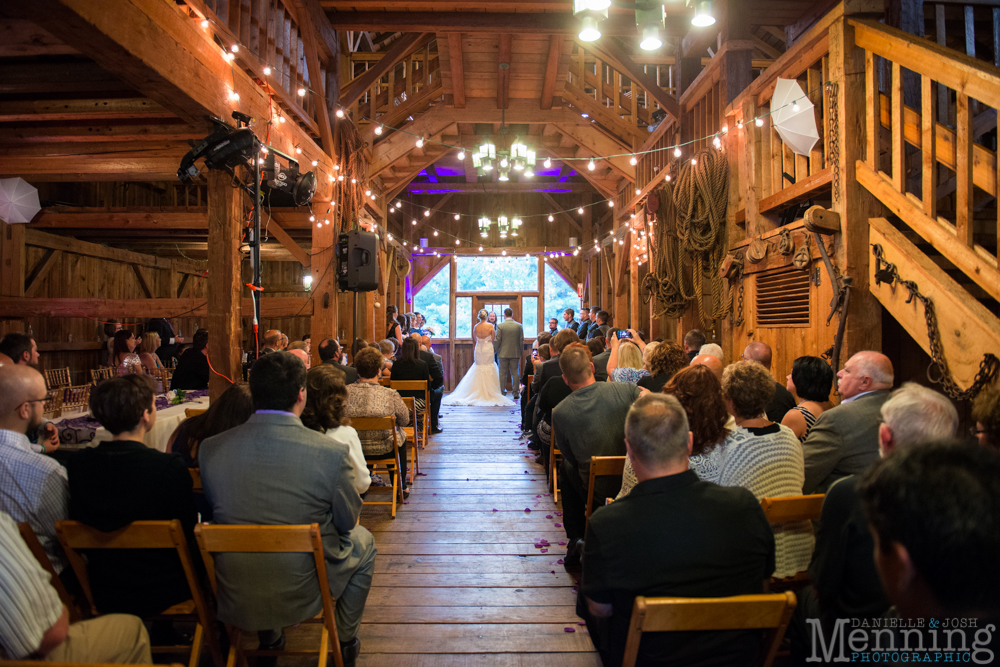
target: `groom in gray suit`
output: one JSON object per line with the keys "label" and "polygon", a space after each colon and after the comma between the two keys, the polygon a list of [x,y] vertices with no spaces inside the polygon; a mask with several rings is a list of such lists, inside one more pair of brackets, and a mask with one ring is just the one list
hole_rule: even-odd
{"label": "groom in gray suit", "polygon": [[495,345],[499,360],[499,374],[502,393],[506,396],[506,384],[509,376],[512,383],[513,397],[516,401],[519,397],[519,363],[524,349],[524,337],[522,325],[513,319],[513,310],[509,307],[504,310],[504,321],[498,325],[496,330]]}

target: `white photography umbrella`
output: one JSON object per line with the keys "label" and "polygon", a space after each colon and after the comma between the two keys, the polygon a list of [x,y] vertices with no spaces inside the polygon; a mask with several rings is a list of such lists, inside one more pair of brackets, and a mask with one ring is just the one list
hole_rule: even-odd
{"label": "white photography umbrella", "polygon": [[808,155],[819,138],[817,130],[813,104],[795,80],[778,78],[771,102],[772,121],[783,142],[799,155]]}
{"label": "white photography umbrella", "polygon": [[41,210],[37,189],[19,177],[18,178],[0,179],[0,219],[8,223],[27,223]]}

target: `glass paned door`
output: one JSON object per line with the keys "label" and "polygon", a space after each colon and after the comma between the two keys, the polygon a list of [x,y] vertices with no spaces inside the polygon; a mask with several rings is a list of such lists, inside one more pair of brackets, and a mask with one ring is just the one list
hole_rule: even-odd
{"label": "glass paned door", "polygon": [[489,313],[495,313],[497,324],[504,320],[503,311],[509,306],[514,312],[514,319],[521,322],[521,296],[514,294],[509,295],[499,294],[491,294],[486,296],[475,296],[473,299],[473,307],[471,315],[471,321],[473,328],[478,322],[478,315],[481,310],[485,310]]}

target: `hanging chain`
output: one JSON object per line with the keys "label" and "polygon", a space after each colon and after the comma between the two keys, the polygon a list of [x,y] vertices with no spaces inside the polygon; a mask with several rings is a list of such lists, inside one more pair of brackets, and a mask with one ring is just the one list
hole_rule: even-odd
{"label": "hanging chain", "polygon": [[[884,259],[882,245],[872,244],[872,252],[876,261],[875,281],[877,286],[883,282],[890,284],[897,282],[909,292],[906,304],[912,303],[914,297],[923,305],[930,351],[932,361],[927,370],[927,376],[930,383],[941,384],[945,393],[955,400],[970,400],[976,397],[984,387],[996,379],[1000,370],[1000,360],[991,353],[984,354],[979,369],[971,386],[963,391],[954,381],[945,358],[933,301],[928,297],[920,292],[919,287],[914,281],[903,280],[895,265]],[[937,378],[932,372],[936,369]]]}
{"label": "hanging chain", "polygon": [[832,193],[834,201],[839,201],[840,195],[840,182],[841,178],[839,160],[839,132],[838,123],[839,119],[838,96],[838,84],[834,82],[828,82],[826,87],[829,94],[829,104],[827,116],[828,124],[828,154],[826,158],[827,165],[833,165],[833,172]]}

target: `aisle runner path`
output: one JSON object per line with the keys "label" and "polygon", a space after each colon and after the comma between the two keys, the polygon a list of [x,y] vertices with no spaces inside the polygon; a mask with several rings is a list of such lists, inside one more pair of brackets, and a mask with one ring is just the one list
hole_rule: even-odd
{"label": "aisle runner path", "polygon": [[518,440],[519,415],[516,409],[445,406],[442,410],[443,433],[432,438],[429,447],[421,452],[421,472],[406,505],[401,507],[393,521],[386,506],[365,506],[360,523],[373,532],[378,550],[373,584],[360,634],[363,649],[358,667],[600,667],[601,662],[575,612],[574,582],[559,562],[565,553],[565,535],[559,510],[547,493],[545,474]]}

